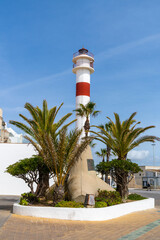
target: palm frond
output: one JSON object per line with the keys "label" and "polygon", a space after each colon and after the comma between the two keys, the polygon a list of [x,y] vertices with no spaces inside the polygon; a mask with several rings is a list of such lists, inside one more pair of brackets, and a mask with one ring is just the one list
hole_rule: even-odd
{"label": "palm frond", "polygon": [[99,111],[94,111],[92,114],[93,117],[95,117],[101,112]]}
{"label": "palm frond", "polygon": [[9,123],[19,128],[26,133],[32,136],[33,138],[34,135],[31,129],[32,128],[30,128],[24,124],[17,121],[10,120]]}
{"label": "palm frond", "polygon": [[101,132],[89,131],[94,134],[95,134],[95,139],[100,141],[109,146],[112,150],[118,157],[118,159],[126,159],[129,151],[136,147],[140,144],[144,142],[153,142],[156,140],[160,140],[160,139],[154,136],[148,136],[138,137],[146,131],[155,127],[156,126],[149,126],[144,128],[140,127],[136,127],[141,123],[136,121],[134,118],[136,114],[134,111],[128,119],[122,122],[121,122],[118,114],[114,112],[115,119],[115,123],[108,117],[106,118],[108,118],[110,122],[109,131],[106,131],[109,129],[106,129],[104,125],[97,126],[93,126],[91,127],[96,127]]}

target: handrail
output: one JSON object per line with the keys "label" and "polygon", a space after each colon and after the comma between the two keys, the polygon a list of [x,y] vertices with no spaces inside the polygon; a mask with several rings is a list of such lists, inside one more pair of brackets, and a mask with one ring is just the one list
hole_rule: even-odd
{"label": "handrail", "polygon": [[[73,68],[77,67],[82,65],[82,68],[84,65],[84,67],[86,66],[81,63],[74,63],[73,66]],[[90,62],[90,67],[93,68],[94,68],[93,63],[94,62]]]}
{"label": "handrail", "polygon": [[79,52],[75,52],[73,55],[73,59],[74,58],[80,55],[87,55],[93,58],[94,58],[94,55],[90,52],[89,51],[85,53],[81,53],[78,51]]}

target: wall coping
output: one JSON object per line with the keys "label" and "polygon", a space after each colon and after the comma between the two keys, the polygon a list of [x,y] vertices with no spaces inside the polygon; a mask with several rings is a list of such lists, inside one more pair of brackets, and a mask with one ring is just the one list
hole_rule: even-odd
{"label": "wall coping", "polygon": [[54,207],[24,206],[14,203],[13,208],[13,213],[18,215],[29,216],[45,218],[57,219],[70,220],[91,221],[103,221],[113,219],[131,213],[144,210],[151,209],[155,207],[155,199],[153,198],[149,198],[147,199],[142,200],[126,203],[120,204],[103,208],[68,208]]}

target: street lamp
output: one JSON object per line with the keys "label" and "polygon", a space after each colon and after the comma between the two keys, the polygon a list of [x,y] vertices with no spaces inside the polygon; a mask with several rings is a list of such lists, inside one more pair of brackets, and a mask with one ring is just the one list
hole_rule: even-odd
{"label": "street lamp", "polygon": [[154,148],[156,144],[154,143],[152,144],[153,148],[153,166],[155,166],[155,157]]}

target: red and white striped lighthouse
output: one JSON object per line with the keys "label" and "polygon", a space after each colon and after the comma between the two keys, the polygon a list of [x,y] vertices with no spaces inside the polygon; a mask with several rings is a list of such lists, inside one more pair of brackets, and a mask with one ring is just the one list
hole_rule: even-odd
{"label": "red and white striped lighthouse", "polygon": [[[80,103],[81,104],[86,105],[90,100],[90,76],[94,71],[93,65],[94,59],[94,55],[84,48],[82,48],[77,52],[73,54],[73,58],[72,60],[74,64],[73,65],[73,70],[72,70],[76,75],[76,109],[79,108]],[[85,135],[84,127],[85,121],[86,120],[84,116],[83,118],[77,115],[77,119],[76,126],[78,129],[83,129],[82,137],[86,136]]]}

